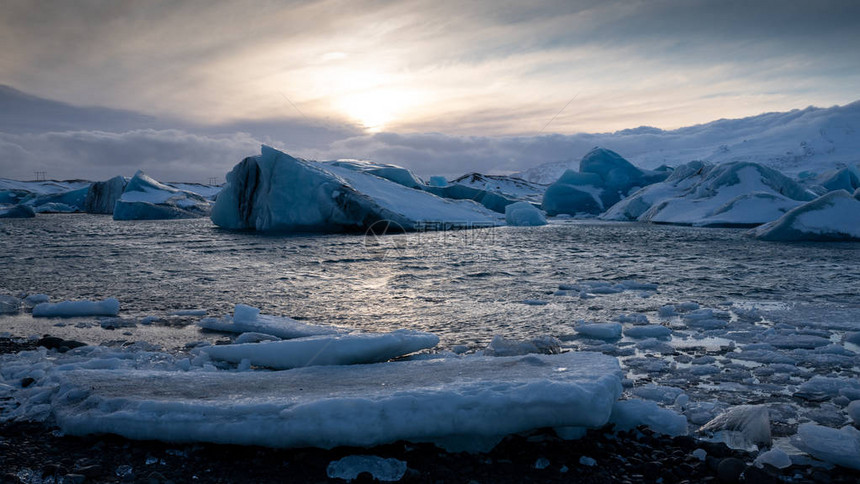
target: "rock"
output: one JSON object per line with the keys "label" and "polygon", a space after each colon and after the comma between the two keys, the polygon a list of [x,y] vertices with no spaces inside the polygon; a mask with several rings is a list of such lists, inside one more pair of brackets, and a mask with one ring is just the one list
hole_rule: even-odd
{"label": "rock", "polygon": [[718,465],[717,470],[717,476],[720,482],[728,484],[733,484],[739,482],[741,474],[746,470],[746,464],[741,460],[733,457],[729,457],[721,460]]}

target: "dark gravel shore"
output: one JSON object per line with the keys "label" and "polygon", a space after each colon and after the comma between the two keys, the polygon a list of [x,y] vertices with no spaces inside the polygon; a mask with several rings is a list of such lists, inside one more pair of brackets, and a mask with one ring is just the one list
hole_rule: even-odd
{"label": "dark gravel shore", "polygon": [[[0,481],[5,482],[53,482],[57,483],[112,482],[176,483],[197,482],[329,482],[326,471],[330,462],[351,455],[370,455],[406,461],[408,469],[401,482],[437,483],[576,482],[586,483],[685,482],[788,482],[860,483],[860,473],[837,468],[833,469],[794,466],[782,471],[768,467],[761,469],[751,465],[754,455],[729,449],[723,445],[700,442],[690,437],[667,438],[654,435],[646,429],[615,433],[608,429],[593,430],[580,440],[564,441],[549,428],[525,434],[508,436],[489,453],[449,453],[429,444],[396,443],[372,448],[298,449],[276,449],[206,444],[174,444],[144,441],[132,441],[113,436],[68,437],[40,424],[18,422],[0,424]],[[19,343],[0,338],[0,353],[11,353],[34,348],[36,343]],[[691,453],[700,447],[708,453],[702,461]],[[369,475],[362,475],[356,482],[373,482]]]}

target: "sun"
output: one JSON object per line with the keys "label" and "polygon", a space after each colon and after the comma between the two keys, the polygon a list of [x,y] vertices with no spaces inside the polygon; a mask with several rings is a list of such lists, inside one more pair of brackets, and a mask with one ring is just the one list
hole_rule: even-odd
{"label": "sun", "polygon": [[338,109],[350,118],[360,123],[369,132],[379,132],[384,130],[388,125],[399,120],[408,115],[410,110],[420,103],[420,95],[397,88],[376,87],[344,95],[338,102]]}

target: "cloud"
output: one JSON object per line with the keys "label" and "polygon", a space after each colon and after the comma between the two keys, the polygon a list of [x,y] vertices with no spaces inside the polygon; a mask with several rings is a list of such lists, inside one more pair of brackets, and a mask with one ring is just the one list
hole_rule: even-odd
{"label": "cloud", "polygon": [[258,154],[261,141],[243,132],[220,136],[207,136],[191,134],[180,130],[159,130],[146,129],[118,133],[90,131],[53,132],[33,134],[16,134],[0,133],[0,170],[5,178],[32,179],[34,171],[45,170],[52,179],[103,179],[120,174],[130,176],[139,168],[156,178],[167,181],[207,182],[211,176],[222,181],[225,174],[244,157]]}

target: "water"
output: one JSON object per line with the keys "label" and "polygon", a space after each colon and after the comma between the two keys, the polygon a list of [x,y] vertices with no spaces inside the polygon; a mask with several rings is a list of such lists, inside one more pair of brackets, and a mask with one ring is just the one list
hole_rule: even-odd
{"label": "water", "polygon": [[[43,215],[31,220],[9,220],[0,225],[0,294],[46,293],[56,300],[119,298],[123,317],[161,316],[178,309],[203,308],[211,315],[227,314],[237,302],[261,307],[265,313],[286,315],[315,322],[371,330],[382,330],[405,327],[439,333],[444,348],[459,344],[483,346],[496,334],[516,339],[548,334],[564,338],[570,336],[576,320],[608,321],[624,313],[652,313],[663,304],[692,300],[709,307],[741,302],[763,305],[778,303],[801,304],[838,314],[860,309],[860,243],[780,244],[753,240],[736,230],[590,222],[574,222],[537,228],[506,227],[468,231],[398,235],[377,239],[354,235],[269,236],[220,230],[207,219],[167,221],[116,222],[107,216],[82,215]],[[630,280],[659,284],[656,294],[633,291],[587,299],[553,295],[559,286],[582,280]],[[174,330],[177,345],[200,336],[192,330]],[[546,305],[523,305],[526,299],[548,301]],[[160,335],[170,341],[170,330]]]}

